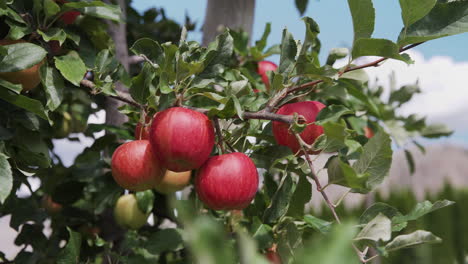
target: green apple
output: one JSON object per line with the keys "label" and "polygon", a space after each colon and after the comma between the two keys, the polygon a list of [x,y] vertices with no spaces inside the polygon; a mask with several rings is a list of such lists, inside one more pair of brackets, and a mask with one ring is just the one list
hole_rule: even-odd
{"label": "green apple", "polygon": [[134,229],[139,229],[147,223],[147,219],[149,215],[141,211],[138,206],[136,196],[133,194],[128,194],[120,197],[117,202],[114,209],[114,216],[117,223],[121,226],[125,228]]}

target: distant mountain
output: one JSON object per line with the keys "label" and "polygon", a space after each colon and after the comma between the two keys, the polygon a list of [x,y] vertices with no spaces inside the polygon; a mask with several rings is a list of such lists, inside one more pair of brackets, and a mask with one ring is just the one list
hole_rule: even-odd
{"label": "distant mountain", "polygon": [[[456,187],[463,188],[468,188],[468,150],[462,147],[451,145],[430,145],[426,147],[426,152],[424,155],[417,147],[409,149],[413,156],[415,164],[415,172],[412,176],[409,170],[404,151],[394,151],[392,167],[389,175],[381,186],[376,190],[386,197],[392,191],[410,188],[415,192],[416,197],[421,201],[424,197],[426,192],[433,193],[438,193],[446,182]],[[332,185],[327,187],[326,191],[332,201],[338,201],[347,189],[340,186]],[[346,207],[353,207],[363,202],[366,196],[359,194],[353,194],[351,193],[347,195],[344,203]],[[318,208],[323,199],[314,186],[312,202],[308,205],[314,208]],[[316,168],[322,168],[330,155],[322,155],[314,161]],[[327,172],[324,170],[319,173],[320,181],[325,184],[327,181]]]}

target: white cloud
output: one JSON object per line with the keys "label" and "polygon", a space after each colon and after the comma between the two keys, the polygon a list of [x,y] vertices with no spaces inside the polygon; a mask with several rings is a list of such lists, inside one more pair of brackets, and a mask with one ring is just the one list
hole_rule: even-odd
{"label": "white cloud", "polygon": [[[407,52],[416,63],[408,65],[400,61],[392,60],[388,60],[379,67],[367,68],[366,71],[369,75],[371,84],[381,84],[388,89],[391,72],[395,72],[397,87],[408,84],[413,84],[418,80],[422,93],[415,95],[411,101],[402,107],[401,111],[405,114],[409,114],[413,113],[427,116],[431,120],[435,120],[459,118],[459,114],[467,112],[468,108],[467,100],[468,98],[468,62],[455,62],[451,57],[441,56],[435,56],[428,59],[423,56],[423,54],[415,50]],[[364,61],[370,61],[372,58],[365,58]],[[377,82],[374,80],[378,78]]]}

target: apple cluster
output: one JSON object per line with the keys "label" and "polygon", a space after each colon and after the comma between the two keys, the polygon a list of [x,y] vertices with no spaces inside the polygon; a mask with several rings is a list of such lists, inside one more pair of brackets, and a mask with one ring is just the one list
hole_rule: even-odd
{"label": "apple cluster", "polygon": [[[122,144],[114,152],[111,163],[112,174],[116,182],[122,187],[131,191],[142,191],[150,189],[154,189],[163,194],[168,194],[181,190],[190,184],[192,171],[197,171],[194,181],[194,186],[199,199],[209,208],[215,210],[243,210],[252,202],[258,189],[259,179],[257,169],[253,161],[246,154],[237,152],[213,156],[210,157],[215,143],[215,134],[214,127],[211,121],[206,115],[191,109],[180,107],[173,107],[157,113],[152,117],[146,117],[143,122],[138,123],[135,130],[135,136],[136,140]],[[306,127],[299,135],[305,143],[312,144],[323,132],[323,127],[314,124],[316,117],[325,105],[316,101],[307,101],[287,104],[281,107],[277,112],[278,114],[289,115],[299,114],[306,122]],[[139,210],[134,195],[125,195],[120,198],[115,207],[115,215],[121,215],[123,210],[131,210],[138,221],[134,220],[125,221],[119,218],[120,225],[130,228],[138,228],[145,224],[148,215]],[[289,124],[273,121],[273,134],[278,144],[289,147],[293,153],[300,154],[300,144],[295,136],[291,131]],[[277,66],[271,62],[264,61],[259,63],[258,71],[265,85],[269,87],[267,72],[276,70]]]}

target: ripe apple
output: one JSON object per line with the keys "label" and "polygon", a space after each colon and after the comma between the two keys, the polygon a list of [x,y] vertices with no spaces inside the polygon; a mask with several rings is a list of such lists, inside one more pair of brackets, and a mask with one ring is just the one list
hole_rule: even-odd
{"label": "ripe apple", "polygon": [[174,172],[183,172],[199,168],[208,158],[214,145],[214,128],[207,116],[196,111],[180,107],[173,107],[158,113],[153,119],[150,131],[149,139],[157,157],[161,162],[162,166]]}
{"label": "ripe apple", "polygon": [[69,25],[74,23],[77,17],[81,14],[80,12],[75,10],[71,10],[64,13],[60,18],[60,19],[64,24]]}
{"label": "ripe apple", "polygon": [[190,183],[191,173],[191,171],[179,172],[175,172],[168,170],[166,170],[161,180],[161,181],[156,184],[155,189],[159,192],[165,194],[169,194],[181,190],[185,187]]}
{"label": "ripe apple", "polygon": [[[37,64],[27,69],[22,70],[14,72],[4,72],[0,73],[0,78],[15,84],[21,84],[23,88],[23,91],[27,91],[31,90],[37,86],[41,82],[39,70],[41,65],[43,64],[44,60]],[[12,40],[4,39],[0,41],[0,46],[5,46],[14,44],[19,43],[28,43],[24,40]]]}
{"label": "ripe apple", "polygon": [[[317,116],[321,109],[325,108],[325,105],[317,101],[307,101],[303,102],[299,102],[295,103],[287,104],[281,107],[277,112],[277,114],[288,115],[292,115],[296,113],[303,116],[305,118],[308,125],[300,134],[300,137],[308,144],[312,144],[319,136],[323,134],[323,127],[313,124],[308,124],[315,121]],[[282,122],[274,121],[273,124],[273,132],[276,142],[280,145],[286,146],[290,148],[293,153],[297,153],[300,149],[300,145],[295,136],[289,129],[290,125]]]}
{"label": "ripe apple", "polygon": [[267,73],[269,71],[275,71],[278,67],[276,64],[270,61],[259,61],[258,64],[257,72],[261,77],[261,78],[267,89],[268,91],[270,87],[270,85]]}
{"label": "ripe apple", "polygon": [[112,174],[116,182],[123,188],[133,191],[141,191],[151,189],[161,180],[163,170],[159,162],[156,158],[148,140],[137,140],[125,143],[117,148],[113,154],[111,164]]}
{"label": "ripe apple", "polygon": [[62,210],[62,205],[53,201],[50,195],[44,195],[41,201],[42,206],[46,211],[48,214],[53,215],[57,214],[58,213]]}
{"label": "ripe apple", "polygon": [[371,138],[375,135],[374,134],[373,130],[369,127],[364,127],[364,133],[366,137],[370,139]]}
{"label": "ripe apple", "polygon": [[236,152],[234,153],[226,154],[212,157],[206,161],[199,170],[195,180],[195,188],[200,200],[208,207],[214,210],[241,210],[247,207],[251,202],[256,194],[259,182],[257,168],[251,159],[243,153]]}
{"label": "ripe apple", "polygon": [[114,209],[114,217],[117,223],[121,226],[125,228],[134,229],[138,229],[147,223],[147,219],[150,214],[146,214],[139,209],[136,198],[134,194],[128,194],[120,197],[117,202]]}
{"label": "ripe apple", "polygon": [[282,264],[281,259],[278,253],[273,251],[270,251],[270,250],[266,252],[265,256],[271,264]]}

